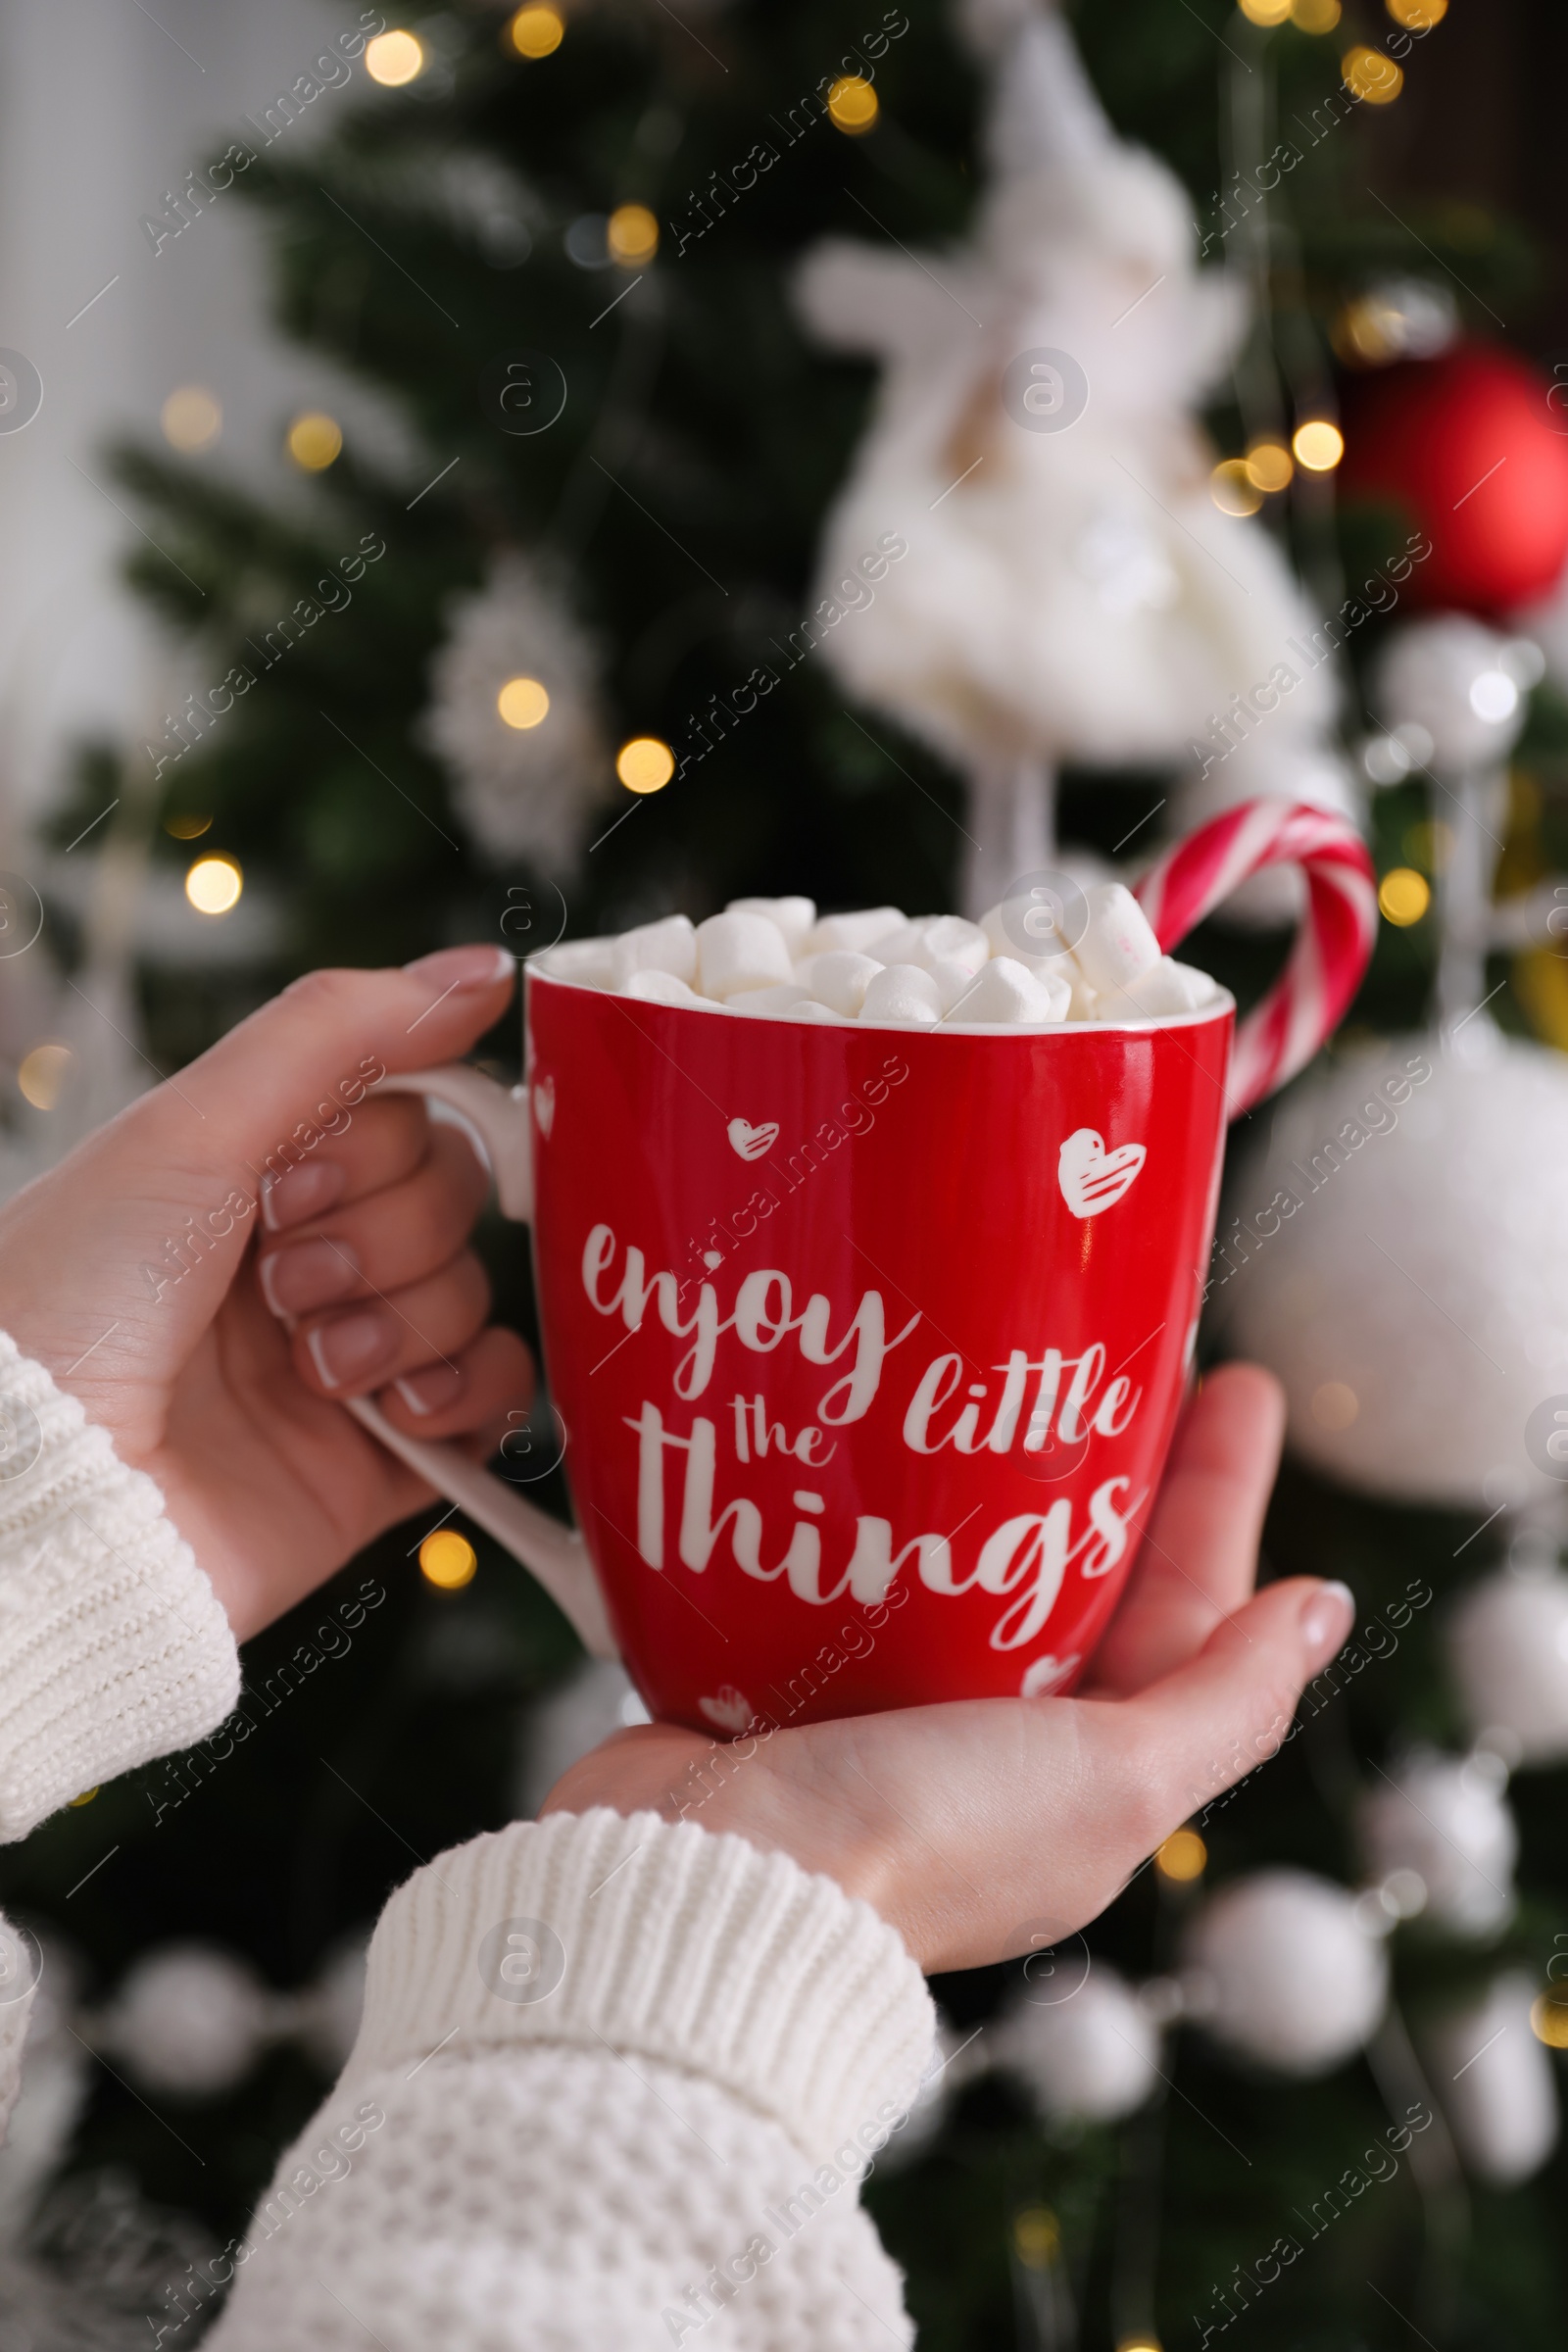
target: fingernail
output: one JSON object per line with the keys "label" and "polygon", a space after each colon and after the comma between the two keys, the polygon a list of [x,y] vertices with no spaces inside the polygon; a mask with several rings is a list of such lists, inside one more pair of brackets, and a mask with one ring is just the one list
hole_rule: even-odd
{"label": "fingernail", "polygon": [[299,1242],[260,1257],[258,1273],[268,1304],[278,1316],[297,1315],[348,1296],[359,1284],[360,1260],[350,1245],[322,1238]]}
{"label": "fingernail", "polygon": [[1348,1637],[1355,1616],[1355,1600],[1350,1589],[1342,1582],[1330,1581],[1323,1585],[1304,1601],[1300,1619],[1300,1633],[1303,1643],[1315,1663],[1319,1663],[1337,1653]]}
{"label": "fingernail", "polygon": [[346,1182],[343,1167],[332,1160],[312,1160],[289,1168],[279,1177],[267,1176],[261,1191],[262,1217],[268,1230],[279,1231],[321,1212],[340,1198]]}
{"label": "fingernail", "polygon": [[394,1350],[397,1336],[391,1317],[374,1307],[344,1315],[311,1329],[307,1344],[323,1386],[334,1389],[368,1378]]}
{"label": "fingernail", "polygon": [[459,1366],[435,1365],[416,1374],[399,1379],[393,1386],[411,1412],[421,1417],[440,1411],[456,1401],[466,1385],[466,1376]]}
{"label": "fingernail", "polygon": [[502,948],[473,944],[437,951],[403,967],[409,975],[442,991],[488,986],[514,978],[516,966],[511,954]]}

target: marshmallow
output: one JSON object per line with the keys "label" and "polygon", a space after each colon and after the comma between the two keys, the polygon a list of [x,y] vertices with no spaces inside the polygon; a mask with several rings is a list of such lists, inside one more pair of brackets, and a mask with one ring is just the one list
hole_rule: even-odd
{"label": "marshmallow", "polygon": [[560,944],[533,958],[537,969],[549,978],[582,986],[609,989],[614,985],[614,940],[611,938],[591,938]]}
{"label": "marshmallow", "polygon": [[633,972],[616,987],[615,993],[645,1002],[708,1008],[707,1002],[677,975],[656,966],[647,966]]}
{"label": "marshmallow", "polygon": [[1060,1021],[1067,1016],[1071,993],[1067,983],[1055,975],[1043,979],[1031,972],[1022,962],[1007,956],[997,956],[988,961],[952,1011],[953,1023],[1041,1023]]}
{"label": "marshmallow", "polygon": [[804,897],[764,898],[739,898],[727,904],[726,911],[760,915],[773,922],[781,932],[792,956],[802,954],[804,941],[816,921],[815,902]]}
{"label": "marshmallow", "polygon": [[688,917],[681,913],[623,932],[612,944],[615,980],[618,987],[639,970],[659,970],[668,973],[689,984],[695,980],[697,971],[696,932]]}
{"label": "marshmallow", "polygon": [[1069,945],[1053,923],[1050,906],[1041,899],[1022,896],[998,905],[982,916],[980,925],[994,955],[1019,960],[1031,968],[1040,960],[1057,961],[1071,954]]}
{"label": "marshmallow", "polygon": [[[785,1011],[783,1018],[811,1024],[844,1025],[844,1017],[825,1004],[807,997]],[[737,1010],[744,1003],[745,999],[737,1001]]]}
{"label": "marshmallow", "polygon": [[819,920],[809,931],[797,952],[802,957],[832,951],[867,952],[870,943],[901,926],[906,919],[899,908],[884,906],[861,911],[842,913]]}
{"label": "marshmallow", "polygon": [[852,1018],[859,1012],[868,983],[881,966],[877,959],[846,950],[824,952],[804,960],[797,968],[797,976],[810,996],[837,1013]]}
{"label": "marshmallow", "polygon": [[1162,959],[1157,939],[1132,893],[1121,883],[1098,885],[1087,894],[1090,912],[1087,928],[1073,951],[1087,982],[1099,993],[1125,988]]}
{"label": "marshmallow", "polygon": [[936,980],[921,968],[910,964],[893,964],[878,970],[867,985],[859,1016],[864,1023],[910,1023],[930,1026],[941,1020],[943,1009],[941,996]]}
{"label": "marshmallow", "polygon": [[760,914],[725,911],[707,918],[696,930],[701,993],[724,1003],[738,993],[792,982],[794,974],[783,935],[776,924]]}
{"label": "marshmallow", "polygon": [[1098,992],[1092,1017],[1102,1020],[1130,1020],[1160,1017],[1196,1010],[1217,992],[1208,975],[1164,956],[1126,988]]}
{"label": "marshmallow", "polygon": [[797,1005],[809,1001],[809,992],[798,983],[793,982],[765,988],[742,991],[733,998],[729,1008],[738,1013],[767,1017],[778,1017],[793,1010]]}
{"label": "marshmallow", "polygon": [[928,971],[936,982],[945,1017],[970,993],[976,982],[976,973],[957,959],[932,956],[921,961],[918,968]]}
{"label": "marshmallow", "polygon": [[1070,991],[1070,1004],[1067,1017],[1074,1021],[1083,1021],[1095,1018],[1099,993],[1088,985],[1075,961],[1071,961],[1070,969],[1065,975],[1068,979]]}
{"label": "marshmallow", "polygon": [[987,959],[992,948],[983,929],[956,916],[924,916],[911,919],[870,945],[867,952],[882,963],[911,963],[933,972],[938,961],[957,961],[973,976]]}

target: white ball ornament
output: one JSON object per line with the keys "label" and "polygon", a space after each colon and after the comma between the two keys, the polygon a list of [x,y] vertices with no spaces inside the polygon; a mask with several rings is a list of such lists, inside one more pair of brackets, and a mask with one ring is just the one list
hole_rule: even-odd
{"label": "white ball ornament", "polygon": [[1397,1872],[1414,1872],[1425,1888],[1424,1916],[1460,1935],[1481,1936],[1499,1929],[1514,1911],[1512,1873],[1518,1846],[1517,1830],[1504,1796],[1506,1771],[1492,1754],[1457,1759],[1425,1748],[1410,1755],[1396,1771],[1375,1782],[1362,1798],[1358,1827],[1369,1875],[1381,1881]]}
{"label": "white ball ornament", "polygon": [[1536,2174],[1555,2145],[1559,2130],[1558,2102],[1550,2059],[1532,2030],[1531,2011],[1535,1987],[1524,1973],[1510,1972],[1495,1979],[1484,1994],[1446,2013],[1421,2034],[1423,2051],[1452,2135],[1467,2169],[1498,2188],[1514,2185]]}
{"label": "white ball ornament", "polygon": [[1464,615],[1443,614],[1410,622],[1392,634],[1373,668],[1370,691],[1371,706],[1390,729],[1423,728],[1433,743],[1433,764],[1449,773],[1494,766],[1506,757],[1523,726],[1527,706],[1520,679],[1528,674],[1530,649]]}
{"label": "white ball ornament", "polygon": [[132,1967],[99,2028],[99,2039],[147,2088],[193,2097],[211,2096],[232,2087],[250,2071],[270,2034],[273,2003],[254,1972],[232,1956],[213,1947],[192,1943],[169,1946],[148,1955]]}
{"label": "white ball ornament", "polygon": [[1505,1750],[1519,1764],[1543,1765],[1568,1758],[1568,1577],[1553,1567],[1508,1568],[1475,1588],[1460,1602],[1449,1623],[1447,1644],[1450,1666],[1472,1734]]}
{"label": "white ball ornament", "polygon": [[1550,1051],[1498,1037],[1483,1019],[1472,1025],[1485,1049],[1473,1061],[1446,1055],[1433,1038],[1400,1039],[1306,1081],[1274,1118],[1266,1149],[1242,1164],[1218,1240],[1212,1294],[1228,1346],[1274,1368],[1287,1388],[1291,1444],[1301,1457],[1344,1483],[1395,1498],[1484,1510],[1558,1494],[1558,1484],[1526,1447],[1526,1423],[1537,1404],[1568,1390],[1568,1234],[1560,1172],[1568,1163],[1568,1064]]}
{"label": "white ball ornament", "polygon": [[1112,1968],[1095,1962],[1075,1991],[1056,2001],[1032,1997],[1028,1984],[1017,1994],[996,2032],[991,2062],[1020,2076],[1047,2116],[1100,2123],[1115,2122],[1139,2109],[1149,2098],[1158,2080],[1159,2029],[1133,1989]]}
{"label": "white ball ornament", "polygon": [[1341,1886],[1306,1873],[1284,1868],[1262,1871],[1228,1886],[1205,1903],[1183,1939],[1184,1972],[1192,1987],[1191,2005],[1214,2036],[1237,2053],[1289,2075],[1305,2077],[1327,2072],[1364,2044],[1384,2014],[1388,1992],[1387,1963],[1381,1939],[1363,1924],[1356,1897]]}

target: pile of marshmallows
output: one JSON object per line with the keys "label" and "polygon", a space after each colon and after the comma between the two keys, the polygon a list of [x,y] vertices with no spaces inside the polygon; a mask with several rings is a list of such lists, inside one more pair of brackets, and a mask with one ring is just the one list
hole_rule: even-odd
{"label": "pile of marshmallows", "polygon": [[1088,891],[1088,924],[1069,950],[1037,902],[1006,901],[975,923],[951,915],[909,918],[887,906],[818,918],[808,898],[742,899],[696,926],[680,914],[611,937],[567,943],[539,955],[532,967],[550,978],[660,1004],[810,1022],[858,1021],[877,1025],[996,1024],[1036,1026],[1066,1021],[1157,1019],[1199,1011],[1222,993],[1208,975],[1164,956],[1139,904],[1121,883],[1108,883]]}

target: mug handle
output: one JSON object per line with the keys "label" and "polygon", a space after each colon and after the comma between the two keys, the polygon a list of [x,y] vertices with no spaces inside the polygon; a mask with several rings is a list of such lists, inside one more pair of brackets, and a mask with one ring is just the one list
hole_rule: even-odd
{"label": "mug handle", "polygon": [[1308,908],[1287,966],[1272,989],[1236,1029],[1226,1090],[1226,1116],[1233,1120],[1292,1078],[1327,1040],[1354,997],[1373,951],[1377,921],[1376,881],[1370,856],[1355,827],[1345,817],[1309,805],[1263,797],[1237,806],[1173,847],[1135,887],[1135,894],[1166,954],[1250,875],[1276,863],[1297,863],[1308,880]]}
{"label": "mug handle", "polygon": [[[512,1487],[449,1444],[415,1440],[394,1427],[370,1400],[349,1399],[346,1408],[379,1442],[446,1496],[532,1573],[573,1626],[591,1656],[614,1660],[618,1655],[600,1588],[581,1536],[514,1493]],[[509,1090],[466,1064],[385,1076],[374,1087],[377,1094],[408,1093],[445,1103],[478,1147],[495,1182],[500,1208],[508,1218],[527,1222],[532,1212],[532,1171],[529,1095],[525,1085]]]}

